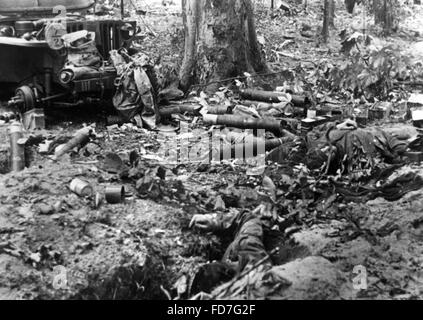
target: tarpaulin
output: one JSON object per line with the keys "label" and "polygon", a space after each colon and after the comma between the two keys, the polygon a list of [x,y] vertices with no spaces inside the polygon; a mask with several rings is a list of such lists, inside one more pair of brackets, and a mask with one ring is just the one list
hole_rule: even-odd
{"label": "tarpaulin", "polygon": [[159,119],[155,102],[154,93],[154,89],[146,70],[149,65],[149,60],[146,56],[141,54],[131,57],[127,55],[123,56],[115,50],[110,52],[111,59],[117,71],[118,75],[115,83],[116,87],[116,92],[113,101],[114,106],[120,114],[125,120],[132,120],[136,115],[140,114],[143,121],[143,125],[149,129],[154,129]]}

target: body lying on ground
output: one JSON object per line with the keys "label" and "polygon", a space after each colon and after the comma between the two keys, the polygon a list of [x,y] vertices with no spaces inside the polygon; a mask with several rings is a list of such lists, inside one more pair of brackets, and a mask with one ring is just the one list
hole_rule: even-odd
{"label": "body lying on ground", "polygon": [[236,213],[194,215],[190,223],[190,227],[207,232],[212,232],[221,235],[228,235],[234,239],[228,247],[221,261],[204,265],[199,271],[193,282],[191,289],[192,294],[200,292],[209,292],[218,285],[230,280],[245,269],[252,266],[258,262],[262,261],[262,265],[271,267],[271,262],[263,242],[264,231],[262,222],[258,214],[248,211]]}
{"label": "body lying on ground", "polygon": [[[316,128],[304,138],[288,134],[284,139],[284,144],[275,151],[279,159],[295,161],[304,161],[310,169],[323,169],[326,173],[338,171],[338,173],[352,173],[356,170],[372,170],[379,161],[394,163],[401,161],[401,155],[406,151],[408,144],[406,140],[402,140],[391,134],[377,128],[359,129],[354,121],[348,120],[342,123],[329,123]],[[229,281],[242,272],[259,264],[262,269],[272,270],[272,262],[263,242],[266,230],[265,226],[260,215],[250,211],[236,213],[194,215],[189,226],[197,229],[222,235],[229,235],[233,240],[228,247],[221,261],[207,264],[202,267],[197,274],[191,286],[191,293],[210,292],[219,285]],[[384,195],[385,191],[392,191],[392,186],[385,185],[376,190],[366,190],[377,195]],[[407,183],[411,181],[412,189],[419,188],[423,185],[422,179],[416,180],[414,176],[408,178]],[[395,182],[395,194],[403,194],[398,189],[402,185]]]}
{"label": "body lying on ground", "polygon": [[304,137],[289,135],[284,139],[284,144],[271,152],[267,159],[276,162],[290,161],[296,163],[304,163],[312,170],[320,169],[326,174],[352,174],[359,173],[359,175],[368,174],[381,162],[390,164],[399,163],[408,146],[408,142],[385,131],[377,128],[368,128],[362,129],[358,127],[356,121],[348,120],[342,123],[332,122],[316,127]]}

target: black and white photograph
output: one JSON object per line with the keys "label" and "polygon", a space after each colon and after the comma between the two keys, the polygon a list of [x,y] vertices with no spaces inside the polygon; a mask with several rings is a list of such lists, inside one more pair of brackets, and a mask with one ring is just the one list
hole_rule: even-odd
{"label": "black and white photograph", "polygon": [[421,300],[423,294],[423,2],[418,0],[0,0],[0,300],[122,300],[164,302],[154,305],[157,319],[188,319],[227,316],[231,319],[257,317],[272,300]]}

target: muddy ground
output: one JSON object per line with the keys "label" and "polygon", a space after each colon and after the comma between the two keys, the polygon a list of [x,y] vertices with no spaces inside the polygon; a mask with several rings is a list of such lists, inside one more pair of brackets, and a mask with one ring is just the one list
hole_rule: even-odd
{"label": "muddy ground", "polygon": [[[96,111],[77,110],[47,117],[47,130],[34,134],[52,139],[61,135],[71,135],[84,124],[96,124],[97,138],[77,153],[65,156],[58,161],[53,161],[46,155],[40,154],[36,145],[28,151],[30,166],[20,173],[0,174],[0,299],[160,299],[177,298],[179,289],[181,298],[188,298],[186,290],[181,289],[181,283],[188,283],[201,265],[221,258],[227,245],[224,239],[191,230],[187,227],[193,214],[254,208],[260,205],[262,194],[262,176],[248,176],[245,165],[233,162],[208,165],[188,164],[180,166],[162,162],[157,156],[160,150],[160,136],[132,125],[108,126]],[[380,198],[363,203],[340,201],[328,196],[312,206],[300,201],[293,204],[293,211],[282,213],[280,251],[273,261],[285,269],[285,276],[292,284],[282,291],[282,298],[385,299],[423,299],[423,204],[422,189],[408,193],[399,200],[391,202]],[[335,35],[327,47],[316,40],[298,35],[305,22],[318,32],[318,10],[290,16],[279,13],[274,17],[266,8],[258,7],[258,34],[264,36],[269,63],[273,69],[293,68],[300,63],[315,62],[323,58],[344,59],[339,53],[339,42]],[[161,58],[162,86],[169,84],[177,73],[181,57],[182,37],[180,12],[176,5],[165,10],[158,4],[139,21],[147,33],[152,28],[157,36],[148,35],[141,45],[156,59]],[[124,185],[126,189],[126,203],[113,205],[103,203],[97,208],[94,197],[81,198],[69,190],[69,184],[76,177],[86,180],[101,194],[107,185]],[[129,172],[111,173],[103,164],[109,152],[118,153],[127,165]],[[339,24],[360,24],[361,10],[350,16],[339,6]],[[356,290],[353,286],[357,278],[356,266],[364,266],[367,274],[367,289]],[[139,184],[136,179],[142,176],[155,176],[157,169],[166,172],[166,179],[155,184]],[[286,54],[282,58],[272,54],[275,45],[283,43],[288,33],[295,36],[295,42],[283,50]],[[274,181],[289,178],[279,172],[286,172],[274,165],[265,169]],[[422,26],[413,14],[404,23],[404,29],[416,30]],[[416,172],[423,176],[423,166],[415,164],[402,167],[397,172]],[[385,41],[401,41],[409,45],[422,39],[399,35]],[[130,151],[140,154],[139,165],[129,170]],[[224,199],[225,209],[215,205],[219,197]],[[283,80],[280,76],[270,79],[268,83],[277,83]],[[398,124],[379,124],[384,127]]]}

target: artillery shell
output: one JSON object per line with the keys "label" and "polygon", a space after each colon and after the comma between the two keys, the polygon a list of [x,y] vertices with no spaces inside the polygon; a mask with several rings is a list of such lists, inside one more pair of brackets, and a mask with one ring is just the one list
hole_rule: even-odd
{"label": "artillery shell", "polygon": [[9,127],[10,150],[11,158],[11,170],[15,172],[23,170],[25,167],[25,139],[23,139],[23,130],[22,125],[18,122],[13,122]]}

